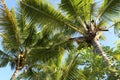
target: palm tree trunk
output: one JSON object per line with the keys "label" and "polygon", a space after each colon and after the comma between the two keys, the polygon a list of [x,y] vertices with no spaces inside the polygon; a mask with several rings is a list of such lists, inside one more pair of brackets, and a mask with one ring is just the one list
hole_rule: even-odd
{"label": "palm tree trunk", "polygon": [[12,76],[10,80],[15,80],[17,75],[20,71],[19,69],[16,69]]}
{"label": "palm tree trunk", "polygon": [[96,53],[100,54],[103,58],[108,64],[109,65],[111,65],[110,59],[108,58],[106,54],[103,50],[100,43],[99,42],[95,37],[92,41],[92,46],[93,44],[94,49],[96,52]]}

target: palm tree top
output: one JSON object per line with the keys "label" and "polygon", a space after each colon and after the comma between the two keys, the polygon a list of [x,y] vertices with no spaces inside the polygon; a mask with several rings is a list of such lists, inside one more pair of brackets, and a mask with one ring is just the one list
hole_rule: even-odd
{"label": "palm tree top", "polygon": [[[51,32],[56,31],[67,32],[64,34],[69,35],[74,35],[75,33],[79,33],[83,36],[81,36],[77,39],[72,38],[74,39],[73,40],[83,39],[79,41],[84,41],[88,43],[89,44],[94,46],[98,52],[98,53],[102,54],[105,59],[106,54],[105,56],[104,53],[98,41],[100,36],[101,36],[101,32],[106,31],[110,28],[111,25],[108,24],[112,23],[112,26],[115,26],[115,30],[118,31],[117,26],[118,26],[120,21],[119,20],[118,17],[114,17],[118,15],[119,15],[120,3],[120,1],[116,0],[102,0],[98,1],[100,2],[99,4],[97,0],[61,0],[60,4],[59,5],[59,9],[57,10],[46,2],[43,2],[43,0],[36,0],[32,1],[28,0],[22,0],[21,2],[20,0],[20,5],[24,10],[26,14],[28,14],[29,17],[35,19],[33,20],[39,21],[38,24],[39,24],[46,27],[46,32]],[[117,19],[118,21],[114,22],[114,19]],[[108,60],[107,56],[105,60],[107,60],[108,62]],[[99,52],[98,50],[97,48],[99,48]],[[38,17],[36,18],[33,17]]]}
{"label": "palm tree top", "polygon": [[[96,0],[84,0],[86,1],[80,0],[72,0],[74,1],[68,0],[61,0],[60,4],[59,5],[59,10],[60,11],[56,10],[46,2],[44,2],[41,0],[35,1],[23,0],[19,3],[21,3],[21,7],[23,7],[27,13],[33,17],[36,16],[40,18],[36,20],[39,20],[40,22],[40,24],[46,24],[47,26],[51,26],[52,30],[58,28],[56,27],[62,28],[62,30],[66,28],[65,26],[68,26],[74,30],[78,32],[79,32],[84,35],[85,30],[87,30],[85,22],[89,25],[90,25],[93,19],[96,25],[96,26],[104,28],[109,28],[110,26],[108,22],[109,20],[113,20],[112,21],[110,21],[114,23],[114,19],[118,17],[114,17],[118,15],[119,5],[120,1],[116,0],[112,0],[108,1],[109,0],[100,1],[102,0],[98,1],[102,4],[98,4],[97,2],[99,2]],[[119,23],[119,21],[118,20],[115,24]],[[35,15],[33,16],[33,14],[37,14]],[[37,15],[40,14],[42,15]],[[47,17],[47,21],[46,19]],[[107,22],[107,26],[106,24]],[[35,12],[37,13],[34,13]],[[112,17],[109,17],[110,16]],[[48,23],[49,22],[51,23]],[[60,26],[62,27],[59,27]]]}

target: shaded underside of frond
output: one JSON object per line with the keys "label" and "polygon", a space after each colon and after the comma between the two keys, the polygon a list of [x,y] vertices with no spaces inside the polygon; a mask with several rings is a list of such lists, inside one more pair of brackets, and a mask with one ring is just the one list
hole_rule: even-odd
{"label": "shaded underside of frond", "polygon": [[48,37],[48,35],[40,34],[38,34],[38,38],[35,44],[34,45],[34,46],[31,51],[30,54],[31,57],[36,57],[32,59],[35,59],[35,61],[41,61],[39,60],[44,61],[48,61],[49,59],[56,58],[60,56],[60,54],[65,53],[65,50],[70,50],[74,48],[73,42],[72,44],[70,40],[69,42],[69,37],[65,37],[63,33],[58,33],[54,35],[52,35]]}
{"label": "shaded underside of frond", "polygon": [[6,67],[6,66],[9,62],[9,58],[10,56],[5,53],[1,51],[0,52],[0,67]]}
{"label": "shaded underside of frond", "polygon": [[[61,52],[62,53],[65,53],[65,51],[64,47],[62,47],[58,45],[57,46],[45,47],[39,47],[38,49],[36,48],[37,49],[32,49],[32,51],[30,53],[30,57],[36,57],[32,59],[34,60],[32,61],[41,61],[45,62],[51,59],[53,59],[59,57],[60,57]],[[41,48],[41,49],[40,50],[40,48]]]}
{"label": "shaded underside of frond", "polygon": [[2,67],[6,67],[8,64],[9,62],[11,66],[11,69],[15,68],[15,60],[14,56],[11,55],[4,52],[0,50],[0,69]]}
{"label": "shaded underside of frond", "polygon": [[[35,26],[33,24],[32,27],[31,27],[27,30],[23,31],[29,36],[27,36],[23,43],[24,46],[27,47],[33,47],[33,46],[37,41],[36,42],[37,38],[38,34],[37,36],[37,30]],[[28,33],[26,33],[26,32],[27,32]],[[24,35],[24,34],[23,33],[23,35]]]}

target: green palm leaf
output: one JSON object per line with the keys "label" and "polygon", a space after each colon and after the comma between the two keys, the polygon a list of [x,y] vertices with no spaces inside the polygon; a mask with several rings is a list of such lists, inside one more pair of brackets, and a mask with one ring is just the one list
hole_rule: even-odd
{"label": "green palm leaf", "polygon": [[[101,18],[105,19],[106,18],[109,20],[113,20],[113,18],[117,16],[119,14],[120,6],[120,1],[118,0],[104,0],[104,1],[100,9],[98,14],[97,19],[98,20]],[[110,16],[112,17],[109,17]]]}
{"label": "green palm leaf", "polygon": [[[35,21],[40,23],[42,26],[46,26],[49,27],[49,30],[57,30],[59,31],[60,29],[65,30],[63,29],[68,29],[70,27],[70,29],[73,28],[71,29],[76,30],[80,32],[82,32],[76,27],[77,26],[71,23],[70,24],[70,20],[66,18],[65,17],[61,12],[56,10],[51,6],[47,4],[41,0],[30,1],[28,0],[24,0],[19,3],[21,3],[21,7],[24,9],[25,9],[26,14],[28,14],[32,19],[33,17]],[[68,26],[69,26],[69,27],[65,27]],[[46,30],[48,30],[47,28]]]}
{"label": "green palm leaf", "polygon": [[78,69],[78,56],[80,54],[75,55],[73,59],[69,65],[65,68],[65,72],[63,73],[62,78],[61,80],[71,80],[71,79],[75,80],[79,79],[84,80],[86,80],[86,78],[84,74],[83,74],[81,70]]}
{"label": "green palm leaf", "polygon": [[111,26],[114,26],[114,33],[118,35],[119,38],[120,36],[120,21],[115,21],[115,23]]}
{"label": "green palm leaf", "polygon": [[[52,26],[52,24],[53,22],[54,25],[56,25],[56,27],[60,25],[61,27],[61,25],[64,26],[63,22],[59,20],[66,20],[63,15],[59,12],[54,10],[51,5],[50,7],[49,5],[44,3],[40,0],[31,1],[27,0],[23,0],[21,3],[21,5],[23,8],[24,10],[25,8],[26,14],[27,12],[29,16],[30,15],[32,17],[37,17],[35,18],[40,19],[38,20],[37,21],[41,20],[39,21],[41,21],[41,25],[45,25],[44,24]],[[52,22],[52,23],[48,23],[50,22],[48,21]],[[56,24],[54,24],[54,22],[56,22]],[[33,13],[34,11],[35,13],[36,14]],[[31,5],[33,6],[30,6]]]}
{"label": "green palm leaf", "polygon": [[2,30],[0,31],[2,35],[3,34],[2,38],[3,36],[3,42],[4,48],[11,51],[11,48],[15,50],[17,50],[19,46],[20,42],[19,44],[19,35],[18,37],[19,31],[18,27],[17,23],[18,25],[16,18],[15,12],[13,8],[10,12],[8,9],[4,4],[4,8],[2,9],[1,10],[0,22],[0,26]]}
{"label": "green palm leaf", "polygon": [[[52,58],[57,58],[57,56],[58,56],[62,53],[60,52],[64,53],[66,48],[66,50],[68,50],[73,47],[71,44],[65,41],[62,41],[57,44],[53,42],[49,42],[49,44],[47,41],[48,45],[44,46],[41,45],[41,46],[33,48],[30,53],[31,57],[35,57],[37,57],[32,59],[37,59],[35,61],[37,60],[46,61],[47,61]],[[68,45],[71,45],[69,48]],[[37,55],[38,56],[36,56],[36,55]],[[34,61],[35,60],[33,60],[33,61]]]}
{"label": "green palm leaf", "polygon": [[0,67],[6,67],[9,62],[11,62],[11,66],[12,64],[11,68],[12,70],[15,66],[15,56],[11,55],[13,54],[8,54],[0,50]]}
{"label": "green palm leaf", "polygon": [[91,5],[95,2],[92,2],[95,0],[84,0],[86,1],[80,0],[61,0],[60,8],[68,13],[66,14],[69,15],[75,18],[79,16],[84,20],[83,18],[86,17],[86,14],[89,14],[89,18],[90,18],[90,14],[91,10],[90,12],[91,9],[89,9],[93,6]]}
{"label": "green palm leaf", "polygon": [[[28,30],[28,35],[24,42],[23,41],[23,45],[25,45],[25,47],[31,47],[36,43],[37,35],[37,31],[35,30],[38,30],[34,27],[36,26],[32,26],[32,29],[31,26]],[[26,29],[26,31],[27,31],[27,30]]]}

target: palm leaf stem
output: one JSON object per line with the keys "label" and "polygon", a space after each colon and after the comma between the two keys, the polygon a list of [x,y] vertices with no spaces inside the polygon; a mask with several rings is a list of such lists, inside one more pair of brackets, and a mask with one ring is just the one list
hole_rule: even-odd
{"label": "palm leaf stem", "polygon": [[85,24],[81,18],[79,17],[81,16],[77,17],[77,18],[80,23],[81,24],[82,24],[86,32],[87,30],[86,25]]}
{"label": "palm leaf stem", "polygon": [[84,35],[84,31],[83,33],[78,27],[77,29],[74,25],[73,27],[73,24],[65,22],[64,22],[67,26],[80,33]]}

